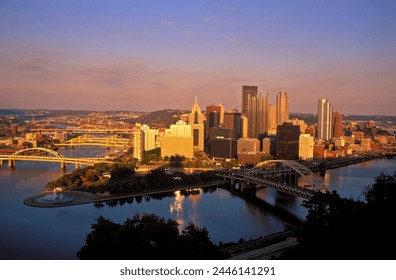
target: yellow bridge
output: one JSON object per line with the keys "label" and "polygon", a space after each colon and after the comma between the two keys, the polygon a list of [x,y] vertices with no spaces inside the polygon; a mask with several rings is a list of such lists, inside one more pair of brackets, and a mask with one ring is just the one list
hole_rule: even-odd
{"label": "yellow bridge", "polygon": [[65,147],[84,146],[97,146],[109,148],[112,147],[118,147],[123,148],[132,145],[131,140],[132,139],[126,139],[116,135],[114,135],[110,137],[104,138],[94,137],[90,135],[86,134],[86,135],[79,136],[68,140],[59,144],[56,144],[56,146],[61,147]]}
{"label": "yellow bridge", "polygon": [[77,168],[83,165],[93,165],[97,163],[105,163],[109,164],[113,163],[112,158],[108,157],[86,158],[77,158],[65,157],[57,152],[50,149],[44,148],[30,148],[21,150],[9,155],[0,155],[0,166],[6,161],[8,161],[8,167],[15,167],[17,161],[30,161],[53,162],[58,162],[61,164],[61,168],[65,169],[67,163],[75,164]]}

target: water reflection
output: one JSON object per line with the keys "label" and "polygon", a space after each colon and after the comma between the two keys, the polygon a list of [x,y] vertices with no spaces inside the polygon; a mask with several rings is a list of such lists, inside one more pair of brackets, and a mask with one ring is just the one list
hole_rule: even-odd
{"label": "water reflection", "polygon": [[174,191],[174,196],[172,200],[170,201],[169,212],[171,214],[177,215],[176,216],[176,221],[178,222],[179,226],[179,230],[183,229],[184,227],[185,222],[183,216],[183,202],[185,198],[186,197],[182,196],[180,191],[176,191],[175,193]]}

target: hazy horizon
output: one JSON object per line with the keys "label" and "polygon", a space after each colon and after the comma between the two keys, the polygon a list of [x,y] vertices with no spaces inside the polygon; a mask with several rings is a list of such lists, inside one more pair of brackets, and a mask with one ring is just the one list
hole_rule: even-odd
{"label": "hazy horizon", "polygon": [[27,109],[109,111],[121,110],[150,112],[170,108],[191,108],[196,95],[202,110],[208,105],[221,103],[225,109],[241,109],[242,85],[255,85],[263,95],[269,93],[271,104],[275,104],[276,94],[281,91],[288,92],[291,112],[316,114],[318,98],[326,98],[341,114],[358,115],[395,115],[396,93],[396,16],[396,2],[387,0],[371,1],[346,0],[324,1],[259,0],[241,1],[181,1],[126,1],[57,1],[41,0],[37,1],[5,0],[0,2],[0,33],[2,40],[0,51],[0,107],[7,109],[23,108]]}

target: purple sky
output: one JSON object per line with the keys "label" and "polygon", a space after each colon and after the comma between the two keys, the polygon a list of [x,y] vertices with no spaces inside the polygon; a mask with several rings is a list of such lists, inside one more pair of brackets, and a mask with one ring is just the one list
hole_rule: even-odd
{"label": "purple sky", "polygon": [[345,114],[379,114],[396,115],[396,1],[375,0],[290,1],[282,0],[232,1],[198,0],[194,1],[126,0],[113,1],[53,0],[1,0],[0,6],[0,108],[26,108],[116,110],[121,109],[150,111],[168,108],[192,109],[195,94],[202,109],[208,105],[222,103],[226,109],[241,109],[241,85],[256,85],[263,94],[269,93],[271,103],[275,104],[275,96],[281,90],[289,94],[291,112],[316,113],[318,98],[327,98],[335,109]]}

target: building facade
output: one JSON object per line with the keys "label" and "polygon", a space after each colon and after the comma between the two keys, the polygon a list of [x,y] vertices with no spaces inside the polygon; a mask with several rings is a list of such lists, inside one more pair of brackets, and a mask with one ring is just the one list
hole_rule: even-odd
{"label": "building facade", "polygon": [[258,95],[258,86],[250,86],[244,85],[246,86],[242,86],[242,109],[241,107],[242,115],[247,117],[249,95],[250,96],[254,96]]}
{"label": "building facade", "polygon": [[319,139],[328,140],[332,138],[333,134],[333,109],[332,105],[325,99],[323,98],[318,100],[318,113],[317,128],[317,132],[318,130],[317,136]]}
{"label": "building facade", "polygon": [[333,115],[333,137],[338,138],[342,137],[343,135],[343,126],[342,122],[343,122],[342,116],[337,110]]}
{"label": "building facade", "polygon": [[294,160],[298,160],[299,156],[299,142],[300,130],[299,126],[294,125],[286,122],[281,125],[277,125],[276,148],[276,159]]}
{"label": "building facade", "polygon": [[309,161],[313,160],[314,141],[314,137],[313,137],[309,134],[300,134],[299,139],[299,158],[300,160]]}
{"label": "building facade", "polygon": [[285,122],[289,121],[289,101],[288,94],[285,92],[280,92],[277,94],[277,98],[276,109],[277,110],[276,114],[277,122],[276,120],[277,125],[281,125]]}

